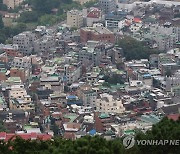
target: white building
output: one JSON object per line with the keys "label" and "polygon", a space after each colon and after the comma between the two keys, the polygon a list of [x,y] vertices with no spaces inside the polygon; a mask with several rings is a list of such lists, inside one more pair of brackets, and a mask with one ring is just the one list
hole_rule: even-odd
{"label": "white building", "polygon": [[96,106],[98,111],[108,113],[123,113],[125,110],[125,108],[124,108],[121,100],[115,100],[112,95],[110,95],[106,93],[102,94],[101,94],[99,99],[96,100]]}

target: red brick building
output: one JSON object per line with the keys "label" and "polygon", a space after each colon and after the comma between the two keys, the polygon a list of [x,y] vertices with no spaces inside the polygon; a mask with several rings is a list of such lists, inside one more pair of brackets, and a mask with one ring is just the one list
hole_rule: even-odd
{"label": "red brick building", "polygon": [[22,68],[11,68],[10,71],[10,76],[13,77],[20,77],[23,82],[25,82],[27,80],[29,73],[28,72],[29,70],[28,69],[26,70]]}
{"label": "red brick building", "polygon": [[16,45],[4,45],[3,50],[4,51],[5,51],[8,56],[13,57],[22,57],[22,56],[18,50],[18,46]]}
{"label": "red brick building", "polygon": [[81,28],[80,33],[80,39],[82,43],[85,43],[90,40],[99,41],[111,43],[115,43],[115,37],[114,33],[107,29],[108,28],[103,27],[103,25],[99,24],[94,24],[93,27],[89,27]]}

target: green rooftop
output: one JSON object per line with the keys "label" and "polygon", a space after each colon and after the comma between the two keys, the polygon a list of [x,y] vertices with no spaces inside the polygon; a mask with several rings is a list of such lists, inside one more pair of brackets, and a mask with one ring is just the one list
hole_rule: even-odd
{"label": "green rooftop", "polygon": [[20,83],[21,81],[20,77],[9,77],[7,81],[7,82],[14,83]]}
{"label": "green rooftop", "polygon": [[2,69],[1,67],[0,72],[5,73],[7,72],[7,69],[3,68]]}
{"label": "green rooftop", "polygon": [[58,64],[61,64],[63,61],[63,59],[61,58],[54,58],[54,62]]}
{"label": "green rooftop", "polygon": [[65,117],[64,118],[70,119],[70,122],[74,122],[74,120],[79,116],[75,114],[67,114],[63,116]]}
{"label": "green rooftop", "polygon": [[105,113],[101,113],[99,116],[99,118],[103,119],[111,117],[108,115],[110,114]]}
{"label": "green rooftop", "polygon": [[136,132],[133,130],[128,130],[124,131],[124,134],[128,135],[129,134],[134,134]]}

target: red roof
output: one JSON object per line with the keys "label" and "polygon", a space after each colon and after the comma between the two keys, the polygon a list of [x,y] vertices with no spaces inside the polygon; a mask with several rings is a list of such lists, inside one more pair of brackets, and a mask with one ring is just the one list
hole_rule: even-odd
{"label": "red roof", "polygon": [[139,23],[143,21],[139,18],[134,18],[134,22]]}
{"label": "red roof", "polygon": [[87,16],[89,18],[99,18],[101,14],[101,11],[97,9],[93,9],[95,10],[90,11]]}
{"label": "red roof", "polygon": [[171,119],[175,121],[176,121],[180,118],[180,114],[171,114],[167,116],[169,118],[167,119]]}
{"label": "red roof", "polygon": [[51,135],[47,134],[30,133],[26,133],[18,134],[12,133],[0,132],[0,139],[3,140],[8,141],[10,139],[14,139],[18,136],[25,140],[37,139],[44,140],[49,140],[53,137]]}

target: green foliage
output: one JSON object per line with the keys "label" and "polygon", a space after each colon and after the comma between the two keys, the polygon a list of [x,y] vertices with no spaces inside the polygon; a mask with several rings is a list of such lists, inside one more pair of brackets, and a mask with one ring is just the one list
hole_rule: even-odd
{"label": "green foliage", "polygon": [[58,22],[58,20],[59,20],[57,16],[53,15],[50,15],[46,14],[46,15],[41,16],[39,20],[39,23],[42,25],[49,26],[54,24]]}
{"label": "green foliage", "polygon": [[34,0],[30,1],[30,3],[33,7],[34,10],[42,14],[51,13],[51,11],[54,7],[58,5],[58,1],[54,0]]}
{"label": "green foliage", "polygon": [[78,2],[73,2],[69,4],[65,3],[63,3],[60,5],[58,10],[61,12],[62,12],[63,9],[63,13],[67,13],[65,12],[72,9],[74,9],[74,8],[79,10],[83,8],[82,7]]}
{"label": "green foliage", "polygon": [[107,82],[104,82],[102,85],[102,86],[107,87],[109,87],[110,89],[111,85]]}
{"label": "green foliage", "polygon": [[126,59],[126,60],[141,59],[145,59],[150,58],[148,57],[152,54],[157,54],[158,52],[158,51],[151,49],[146,46],[144,42],[141,42],[134,39],[130,37],[126,37],[122,39],[118,42],[118,45],[123,49],[124,55]]}
{"label": "green foliage", "polygon": [[1,33],[0,38],[0,43],[5,43],[5,42],[8,38],[18,34],[26,30],[26,24],[22,23],[19,23],[15,26],[9,27],[5,27],[1,29],[0,30],[0,35]]}
{"label": "green foliage", "polygon": [[[22,3],[24,4],[28,4],[32,6],[33,11],[29,12],[25,12],[21,13],[21,15],[17,20],[18,24],[17,26],[7,27],[6,26],[4,30],[4,25],[2,21],[2,17],[0,15],[0,34],[1,32],[0,39],[0,43],[5,43],[8,38],[18,34],[19,33],[27,29],[33,29],[34,25],[41,24],[41,25],[52,26],[52,25],[62,21],[65,20],[66,16],[66,12],[74,8],[78,9],[82,9],[82,6],[77,2],[75,2],[71,0],[27,0]],[[10,12],[19,12],[20,8],[21,9],[23,8],[21,6],[14,9],[7,10]],[[56,8],[58,9],[57,15],[52,15],[52,9],[53,9]],[[2,0],[0,0],[0,11],[2,6],[2,4],[1,6]],[[26,24],[21,24],[24,23]]]}
{"label": "green foliage", "polygon": [[40,13],[41,14],[50,14],[52,9],[54,8],[58,8],[63,5],[65,4],[70,5],[73,3],[72,0],[29,0],[28,3],[33,6],[33,10],[34,10]]}
{"label": "green foliage", "polygon": [[3,126],[3,121],[0,120],[0,132],[7,132],[6,128]]}
{"label": "green foliage", "polygon": [[1,30],[4,26],[3,19],[2,21],[2,16],[0,14],[0,28]]}
{"label": "green foliage", "polygon": [[[116,74],[112,74],[114,75],[105,75],[103,79],[106,80],[104,81],[110,84],[115,84],[116,86],[117,83],[122,84],[124,83],[123,79],[118,75]],[[108,86],[108,85],[107,84],[107,86]]]}
{"label": "green foliage", "polygon": [[3,0],[0,0],[0,10],[3,11],[7,11],[7,7],[4,3],[3,5]]}
{"label": "green foliage", "polygon": [[84,4],[83,5],[84,7],[89,8],[94,6],[97,2],[97,0],[92,0],[88,2],[87,2]]}
{"label": "green foliage", "polygon": [[29,22],[36,22],[38,19],[38,13],[35,11],[26,11],[28,12],[23,12],[18,20],[20,22],[28,23]]}
{"label": "green foliage", "polygon": [[[147,131],[144,135],[144,133],[138,133],[136,139],[141,140],[179,140],[180,134],[180,120],[176,121],[170,120],[167,118],[163,118],[158,124],[154,125],[151,131]],[[140,145],[139,148],[142,153],[147,153],[162,154],[166,153],[167,154],[174,153],[178,153],[180,150],[180,146],[165,145],[158,145],[148,146]]]}

